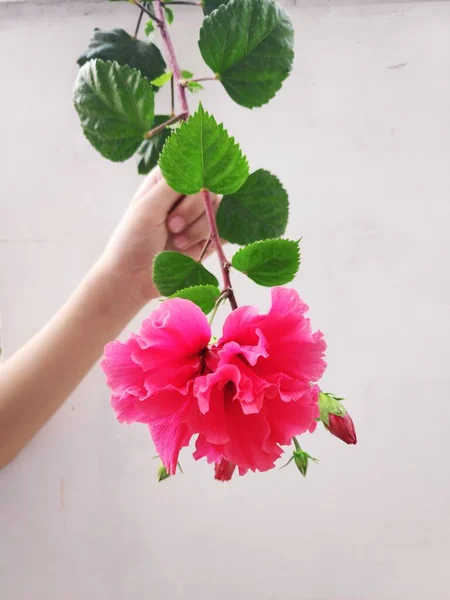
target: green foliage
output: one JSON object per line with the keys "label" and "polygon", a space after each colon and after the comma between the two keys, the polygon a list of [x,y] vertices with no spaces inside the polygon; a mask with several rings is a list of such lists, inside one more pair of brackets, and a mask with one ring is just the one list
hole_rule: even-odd
{"label": "green foliage", "polygon": [[170,296],[180,291],[193,286],[206,285],[210,285],[218,287],[218,281],[215,276],[211,273],[202,265],[186,255],[171,251],[165,251],[160,253],[155,257],[153,265],[153,277],[155,285],[161,294],[166,296]]}
{"label": "green foliage", "polygon": [[94,59],[101,59],[105,61],[115,61],[122,66],[127,65],[139,71],[150,80],[157,78],[166,70],[166,64],[158,48],[152,43],[144,42],[134,38],[122,29],[103,30],[95,29],[90,41],[87,49],[79,58],[77,62],[80,66],[84,65],[87,61]]}
{"label": "green foliage", "polygon": [[185,299],[191,301],[201,308],[201,309],[205,314],[209,314],[213,309],[221,293],[218,287],[213,285],[202,285],[198,286],[195,286],[183,289],[170,296],[171,299],[176,297]]}
{"label": "green foliage", "polygon": [[[145,140],[141,145],[138,151],[138,153],[141,157],[138,164],[138,173],[143,175],[147,174],[157,165],[160,154],[166,141],[170,136],[172,132],[171,129],[167,127],[160,132]],[[153,126],[155,127],[167,121],[170,117],[167,115],[156,115]]]}
{"label": "green foliage", "polygon": [[167,141],[162,152],[159,163],[163,174],[168,184],[181,194],[193,194],[205,189],[221,194],[230,194],[238,190],[248,177],[248,164],[239,147],[222,126],[215,121],[214,117],[205,112],[201,104],[196,113],[180,126]]}
{"label": "green foliage", "polygon": [[150,36],[152,35],[155,30],[154,21],[151,19],[149,19],[146,24],[144,29],[145,35]]}
{"label": "green foliage", "polygon": [[199,47],[205,62],[219,78],[228,93],[235,102],[249,108],[258,107],[268,102],[281,87],[283,82],[291,71],[294,54],[293,50],[294,40],[292,23],[286,12],[274,0],[232,0],[227,4],[221,6],[204,20],[200,33]]}
{"label": "green foliage", "polygon": [[97,59],[86,63],[80,70],[74,87],[73,101],[86,137],[101,154],[112,161],[124,161],[133,155],[140,146],[146,133],[151,129],[154,118],[154,93],[150,83],[139,71],[128,66],[121,66],[115,62],[107,62]]}
{"label": "green foliage", "polygon": [[272,239],[263,241],[255,242],[240,249],[232,258],[232,266],[239,271],[245,274],[251,279],[257,283],[264,286],[273,286],[284,285],[293,279],[299,267],[300,261],[299,242],[283,239]]}
{"label": "green foliage", "polygon": [[162,87],[172,79],[172,72],[168,71],[150,82],[155,86],[158,87]]}
{"label": "green foliage", "polygon": [[284,234],[288,219],[288,195],[277,178],[266,170],[260,169],[250,175],[242,187],[235,194],[224,196],[220,204],[216,219],[220,236],[233,243],[242,244],[247,244],[255,241],[279,237]]}
{"label": "green foliage", "polygon": [[174,14],[171,8],[164,6],[167,22],[170,24],[172,24],[174,20]]}

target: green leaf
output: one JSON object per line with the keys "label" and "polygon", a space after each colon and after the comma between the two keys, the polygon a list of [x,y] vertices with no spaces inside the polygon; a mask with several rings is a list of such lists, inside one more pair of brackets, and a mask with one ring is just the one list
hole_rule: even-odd
{"label": "green leaf", "polygon": [[171,80],[172,76],[172,73],[173,72],[169,71],[155,79],[151,81],[152,85],[156,86],[157,87],[162,87]]}
{"label": "green leaf", "polygon": [[166,6],[164,6],[167,21],[169,25],[173,23],[174,18],[174,14],[172,9]]}
{"label": "green leaf", "polygon": [[153,279],[157,288],[162,295],[169,296],[189,287],[201,285],[212,285],[218,287],[218,279],[202,265],[191,258],[177,252],[169,251],[165,251],[160,253],[155,257],[153,265]]}
{"label": "green leaf", "polygon": [[[150,138],[145,140],[141,145],[138,152],[141,157],[138,166],[138,173],[144,175],[150,172],[157,164],[161,152],[166,141],[170,136],[172,132],[171,129],[166,127],[165,129]],[[170,117],[167,115],[155,115],[154,127],[155,127],[167,121]]]}
{"label": "green leaf", "polygon": [[251,279],[257,283],[264,286],[270,286],[284,285],[293,279],[298,269],[300,261],[299,242],[283,239],[273,239],[253,243],[240,249],[232,258],[232,266],[239,271],[245,274]]}
{"label": "green leaf", "polygon": [[190,79],[195,75],[191,72],[186,70],[182,70],[181,73],[183,79]]}
{"label": "green leaf", "polygon": [[202,5],[203,3],[203,11],[205,15],[208,15],[215,10],[220,6],[229,2],[229,0],[203,0]]}
{"label": "green leaf", "polygon": [[204,20],[200,33],[199,48],[206,63],[220,79],[227,92],[235,102],[249,108],[258,107],[268,102],[281,87],[292,68],[294,37],[292,24],[286,12],[274,0],[231,0],[228,4],[221,6]]}
{"label": "green leaf", "polygon": [[220,236],[233,243],[244,244],[260,240],[279,237],[284,234],[288,219],[288,195],[277,178],[266,170],[260,169],[250,175],[242,187],[235,194],[223,196],[217,215],[217,223]]}
{"label": "green leaf", "polygon": [[150,36],[155,30],[154,22],[151,18],[150,20],[148,20],[145,26],[144,32],[146,36]]}
{"label": "green leaf", "polygon": [[200,103],[198,111],[179,127],[165,144],[159,163],[164,177],[169,185],[180,194],[187,195],[194,194],[203,189],[207,189],[219,194],[228,194],[237,191],[248,177],[248,164],[239,147],[222,126],[215,121],[214,117],[206,112]]}
{"label": "green leaf", "polygon": [[142,143],[145,133],[151,129],[154,117],[154,94],[150,82],[138,71],[128,66],[121,66],[115,62],[106,62],[99,59],[87,62],[80,70],[74,87],[73,100],[86,137],[101,154],[112,161],[123,161],[132,156]]}
{"label": "green leaf", "polygon": [[203,87],[200,83],[193,81],[187,83],[187,88],[190,92],[195,93],[200,91],[204,89],[204,85]]}
{"label": "green leaf", "polygon": [[95,29],[90,41],[87,49],[79,58],[77,62],[81,66],[93,59],[101,59],[105,61],[115,61],[121,65],[127,65],[138,70],[151,81],[166,71],[166,65],[159,50],[154,44],[137,40],[122,29],[103,30]]}
{"label": "green leaf", "polygon": [[213,285],[202,285],[198,286],[195,286],[183,289],[170,296],[170,298],[182,298],[191,301],[201,308],[201,309],[205,314],[209,314],[213,309],[217,300],[221,293],[218,287]]}

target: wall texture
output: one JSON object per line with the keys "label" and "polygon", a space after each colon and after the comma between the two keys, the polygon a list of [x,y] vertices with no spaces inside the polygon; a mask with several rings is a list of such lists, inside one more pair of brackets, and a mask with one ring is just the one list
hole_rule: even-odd
{"label": "wall texture", "polygon": [[[120,426],[114,419],[101,372],[97,368],[16,461],[0,473],[0,596],[5,600],[54,599],[137,600],[227,600],[231,598],[263,600],[361,600],[448,598],[450,538],[449,422],[450,302],[449,236],[450,150],[450,6],[447,2],[343,6],[292,7],[297,43],[296,71],[270,106],[251,112],[232,104],[218,86],[209,86],[203,100],[239,139],[254,168],[270,167],[288,187],[291,200],[290,236],[302,237],[303,264],[295,285],[312,307],[313,326],[323,329],[329,346],[325,388],[345,396],[358,428],[359,445],[352,449],[324,434],[305,440],[305,447],[321,460],[304,481],[294,468],[238,479],[225,486],[214,481],[209,466],[195,462],[184,452],[184,475],[157,485],[151,443],[145,428]],[[134,162],[116,166],[99,157],[84,139],[70,101],[78,54],[84,47],[93,27],[132,26],[136,15],[129,4],[103,2],[37,6],[21,4],[0,6],[1,107],[0,165],[0,307],[5,355],[9,355],[50,317],[95,260],[138,185]],[[177,44],[185,68],[204,73],[194,40],[201,17],[194,9],[176,11]],[[269,294],[244,281],[239,283],[239,302],[267,306]]]}

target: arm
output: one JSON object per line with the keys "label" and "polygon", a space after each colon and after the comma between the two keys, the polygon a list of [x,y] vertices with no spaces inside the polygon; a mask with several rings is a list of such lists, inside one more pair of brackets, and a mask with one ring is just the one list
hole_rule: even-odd
{"label": "arm", "polygon": [[101,356],[105,344],[116,337],[126,325],[148,301],[158,295],[152,281],[152,260],[157,253],[166,249],[181,251],[197,259],[209,234],[200,195],[185,198],[180,204],[179,197],[162,179],[159,171],[153,171],[145,181],[136,195],[103,255],[66,303],[48,325],[0,368],[0,468],[9,463],[53,414]]}

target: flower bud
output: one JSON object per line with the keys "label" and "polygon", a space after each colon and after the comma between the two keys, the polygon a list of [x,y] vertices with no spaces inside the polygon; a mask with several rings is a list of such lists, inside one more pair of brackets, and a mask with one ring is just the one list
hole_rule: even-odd
{"label": "flower bud", "polygon": [[335,436],[343,441],[348,444],[357,444],[357,438],[353,421],[348,412],[347,412],[342,416],[331,414],[329,416],[329,422],[327,429]]}
{"label": "flower bud", "polygon": [[170,477],[170,475],[164,465],[161,465],[159,469],[158,470],[158,482],[160,482]]}
{"label": "flower bud", "polygon": [[222,481],[229,481],[232,477],[234,471],[237,466],[226,459],[222,458],[220,462],[215,463],[215,479]]}
{"label": "flower bud", "polygon": [[308,459],[311,457],[306,452],[302,451],[294,451],[294,461],[298,469],[304,477],[306,477],[308,465]]}

